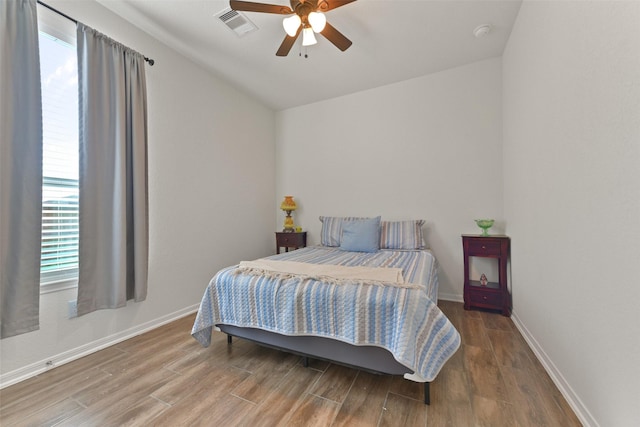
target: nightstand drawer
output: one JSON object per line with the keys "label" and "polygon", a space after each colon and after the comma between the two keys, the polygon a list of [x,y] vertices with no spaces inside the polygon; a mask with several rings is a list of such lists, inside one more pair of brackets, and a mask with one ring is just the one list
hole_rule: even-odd
{"label": "nightstand drawer", "polygon": [[469,290],[469,296],[471,305],[480,307],[502,309],[503,303],[502,296],[502,292],[492,292],[485,288],[476,290],[472,289]]}
{"label": "nightstand drawer", "polygon": [[283,247],[300,247],[305,245],[305,241],[303,233],[290,233],[282,232],[284,233],[279,233],[278,238],[278,244]]}
{"label": "nightstand drawer", "polygon": [[501,256],[501,244],[499,240],[488,238],[477,238],[468,240],[468,255],[473,256],[482,256],[486,255],[495,256]]}
{"label": "nightstand drawer", "polygon": [[280,248],[283,246],[288,253],[289,248],[299,248],[306,247],[307,236],[307,232],[276,232],[276,239],[277,253],[280,254]]}

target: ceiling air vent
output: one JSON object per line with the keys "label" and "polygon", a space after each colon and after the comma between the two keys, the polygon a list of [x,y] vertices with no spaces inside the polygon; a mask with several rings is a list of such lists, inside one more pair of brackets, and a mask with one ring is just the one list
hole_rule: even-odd
{"label": "ceiling air vent", "polygon": [[241,12],[236,11],[229,8],[227,8],[214,15],[230,29],[240,37],[257,30],[257,26],[252,22]]}

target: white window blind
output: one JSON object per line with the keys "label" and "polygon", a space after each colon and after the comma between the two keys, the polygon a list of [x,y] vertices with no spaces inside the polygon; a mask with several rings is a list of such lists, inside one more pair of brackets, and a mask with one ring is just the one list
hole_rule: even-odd
{"label": "white window blind", "polygon": [[75,45],[75,24],[41,7],[37,10],[39,15],[40,47],[43,119],[43,212],[41,258],[41,285],[76,279],[78,270],[78,237],[79,233],[78,190],[79,155],[78,150],[78,94],[77,55]]}

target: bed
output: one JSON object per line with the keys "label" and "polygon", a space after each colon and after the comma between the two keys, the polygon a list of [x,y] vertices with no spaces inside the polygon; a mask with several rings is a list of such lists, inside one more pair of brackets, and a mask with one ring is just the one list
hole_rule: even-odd
{"label": "bed", "polygon": [[206,347],[210,345],[213,330],[220,330],[228,335],[230,344],[233,336],[251,340],[264,345],[302,355],[306,363],[308,357],[323,359],[369,371],[402,376],[409,380],[424,383],[425,403],[429,404],[429,384],[460,345],[460,335],[437,306],[438,277],[436,259],[430,251],[418,246],[410,249],[398,248],[396,244],[379,244],[377,249],[369,251],[356,251],[340,242],[344,229],[332,230],[340,233],[336,242],[324,237],[325,226],[324,222],[322,244],[224,268],[213,277],[205,291],[192,330],[193,337]]}

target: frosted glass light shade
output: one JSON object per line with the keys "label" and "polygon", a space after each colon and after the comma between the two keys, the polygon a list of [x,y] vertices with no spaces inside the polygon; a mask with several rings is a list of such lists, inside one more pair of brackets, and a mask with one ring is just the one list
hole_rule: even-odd
{"label": "frosted glass light shade", "polygon": [[323,13],[319,12],[311,12],[308,16],[308,20],[314,32],[318,33],[322,31],[325,27],[326,23],[326,17]]}
{"label": "frosted glass light shade", "polygon": [[303,29],[303,38],[302,45],[304,46],[308,46],[315,45],[317,42],[312,27],[308,27]]}
{"label": "frosted glass light shade", "polygon": [[301,24],[301,18],[296,14],[291,16],[283,19],[283,26],[287,34],[293,38],[296,34],[298,29]]}

